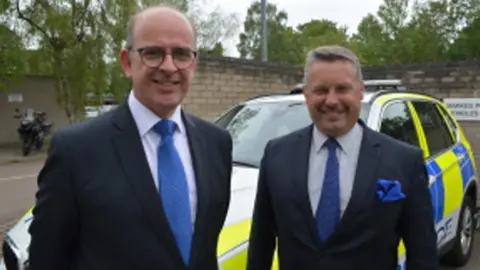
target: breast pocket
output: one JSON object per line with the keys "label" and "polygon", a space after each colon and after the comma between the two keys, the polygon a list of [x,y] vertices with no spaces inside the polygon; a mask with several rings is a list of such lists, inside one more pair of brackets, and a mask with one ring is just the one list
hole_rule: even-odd
{"label": "breast pocket", "polygon": [[374,202],[372,211],[374,222],[374,224],[378,227],[380,231],[390,231],[394,230],[401,216],[402,210],[405,202],[405,198],[401,198],[394,200],[383,200],[380,198],[376,197]]}

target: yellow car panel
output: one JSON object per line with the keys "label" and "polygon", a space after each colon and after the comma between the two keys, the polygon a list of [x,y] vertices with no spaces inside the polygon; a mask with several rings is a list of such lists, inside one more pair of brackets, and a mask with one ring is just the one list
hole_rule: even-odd
{"label": "yellow car panel", "polygon": [[246,220],[226,227],[221,231],[219,238],[222,240],[218,244],[217,251],[217,255],[220,256],[231,250],[233,248],[239,245],[248,239],[251,225],[251,218]]}
{"label": "yellow car panel", "polygon": [[443,187],[445,192],[444,201],[443,218],[453,213],[455,209],[459,208],[462,203],[464,193],[462,181],[458,181],[461,179],[461,173],[460,166],[457,161],[457,157],[452,151],[448,151],[435,159],[436,163],[438,164],[442,171],[443,175],[442,179],[443,181]]}
{"label": "yellow car panel", "polygon": [[426,159],[430,156],[427,143],[419,117],[413,106],[411,102],[408,102],[408,106],[413,119],[415,129],[416,129],[418,136],[420,147],[423,151],[424,160],[425,159]]}
{"label": "yellow car panel", "polygon": [[[251,224],[251,219],[249,219],[244,221],[225,227],[220,234],[217,250],[217,254],[219,258],[219,263],[221,267],[221,270],[242,270],[246,269],[248,250],[247,245],[241,246],[248,241]],[[271,270],[278,270],[278,256],[276,251],[274,254],[273,262]]]}

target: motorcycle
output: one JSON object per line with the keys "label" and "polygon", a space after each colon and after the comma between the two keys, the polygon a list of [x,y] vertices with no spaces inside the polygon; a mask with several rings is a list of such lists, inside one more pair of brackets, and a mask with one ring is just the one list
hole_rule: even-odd
{"label": "motorcycle", "polygon": [[20,119],[20,123],[17,131],[20,137],[21,143],[21,148],[23,156],[27,156],[30,154],[32,147],[35,147],[37,151],[42,149],[45,138],[50,132],[52,125],[46,121],[46,112],[34,111],[32,109],[28,109],[24,115],[22,115],[17,108],[14,118]]}

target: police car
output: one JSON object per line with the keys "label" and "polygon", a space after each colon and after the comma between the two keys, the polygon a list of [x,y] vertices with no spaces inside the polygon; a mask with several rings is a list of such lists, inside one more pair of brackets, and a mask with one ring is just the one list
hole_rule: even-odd
{"label": "police car", "polygon": [[[425,165],[429,174],[430,188],[435,214],[435,221],[438,238],[438,245],[443,261],[451,265],[461,266],[467,263],[471,255],[478,210],[480,206],[480,191],[476,173],[476,165],[471,147],[461,128],[446,106],[439,100],[429,96],[407,91],[399,80],[365,81],[366,93],[362,105],[360,118],[371,128],[387,134],[395,138],[417,146],[424,150]],[[246,266],[248,240],[256,190],[258,169],[265,145],[270,140],[311,124],[311,120],[299,86],[289,93],[285,93],[256,97],[236,105],[215,120],[216,124],[229,130],[233,139],[233,161],[231,201],[225,224],[220,236],[218,248],[219,269],[224,270],[245,270]],[[12,269],[28,269],[28,248],[30,237],[27,230],[32,218],[30,210],[6,235],[3,251],[7,265],[12,265]],[[399,262],[397,267],[404,270],[405,256],[405,248],[401,242],[398,249]],[[278,262],[275,257],[273,269],[278,269]],[[4,270],[1,261],[0,270]]]}
{"label": "police car", "polygon": [[[460,266],[467,264],[472,251],[477,215],[480,204],[479,186],[476,174],[476,165],[471,147],[461,128],[448,109],[440,100],[427,95],[409,92],[400,80],[374,80],[365,82],[366,94],[363,101],[360,118],[371,128],[416,146],[424,150],[425,165],[429,175],[431,196],[435,212],[435,221],[438,238],[438,247],[442,255],[442,261],[449,265]],[[219,249],[219,261],[222,270],[236,270],[245,269],[247,254],[250,219],[246,219],[242,216],[238,217],[238,213],[245,214],[247,206],[250,215],[253,210],[253,197],[258,169],[265,145],[270,139],[281,136],[312,123],[299,86],[288,94],[283,93],[257,97],[235,106],[218,118],[215,122],[230,131],[234,142],[233,155],[237,172],[231,183],[239,188],[248,186],[248,192],[244,189],[233,195],[228,222],[221,235]],[[398,269],[405,269],[405,246],[401,242],[398,249],[399,262]],[[273,269],[278,269],[277,259]]]}

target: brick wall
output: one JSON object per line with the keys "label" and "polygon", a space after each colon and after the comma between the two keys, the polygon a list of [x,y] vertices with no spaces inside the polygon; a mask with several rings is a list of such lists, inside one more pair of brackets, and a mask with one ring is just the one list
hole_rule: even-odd
{"label": "brick wall", "polygon": [[[235,103],[260,94],[287,91],[296,84],[302,81],[303,67],[278,65],[218,56],[204,55],[200,59],[199,67],[194,84],[185,102],[185,109],[204,118],[212,118],[231,106]],[[469,62],[441,63],[431,63],[412,65],[381,67],[367,67],[363,68],[365,79],[400,79],[410,89],[414,91],[423,92],[440,97],[480,97],[480,61],[471,61]]]}
{"label": "brick wall", "polygon": [[[302,81],[303,67],[285,66],[214,56],[206,55],[201,58],[195,83],[185,103],[186,110],[205,118],[210,119],[214,118],[237,102],[247,99],[260,94],[287,91],[296,84]],[[365,79],[400,79],[410,90],[429,94],[440,98],[451,97],[480,97],[480,61],[465,61],[467,62],[444,63],[431,63],[383,67],[367,67],[363,69]],[[475,151],[477,163],[480,164],[480,122],[469,122],[463,121],[461,124]]]}
{"label": "brick wall", "polygon": [[366,79],[402,79],[402,82],[411,90],[431,94],[442,98],[447,97],[480,97],[480,61],[464,61],[466,62],[442,63],[431,63],[411,65],[382,67],[370,67],[364,68],[364,74]]}
{"label": "brick wall", "polygon": [[[199,65],[193,86],[185,101],[184,109],[206,119],[213,119],[236,103],[257,95],[275,92],[287,92],[302,79],[303,67],[298,67],[273,64],[209,55],[201,55]],[[408,88],[414,91],[423,92],[440,97],[480,97],[480,61],[471,61],[469,62],[443,63],[432,63],[413,65],[382,67],[364,67],[364,75],[366,79],[401,79]],[[68,124],[60,108],[53,103],[54,99],[53,81],[47,82],[47,78],[30,77],[12,91],[25,93],[25,102],[32,107],[48,111],[50,116],[55,118],[56,127]],[[0,143],[18,139],[15,133],[16,123],[11,117],[15,105],[6,103],[6,94],[0,94],[0,120],[2,127],[0,134]],[[480,159],[480,123],[474,122],[461,122],[468,136],[474,145],[477,154]]]}
{"label": "brick wall", "polygon": [[301,81],[302,73],[302,69],[298,67],[264,63],[211,55],[201,55],[198,70],[194,80],[194,84],[185,101],[184,108],[190,112],[207,119],[213,119],[219,114],[232,106],[236,103],[257,95],[278,92],[287,91],[296,84]]}

